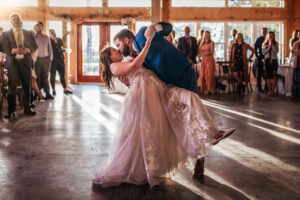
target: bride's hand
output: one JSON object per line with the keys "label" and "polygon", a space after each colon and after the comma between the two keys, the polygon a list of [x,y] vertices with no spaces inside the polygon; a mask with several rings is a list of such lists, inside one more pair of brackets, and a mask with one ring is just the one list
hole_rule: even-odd
{"label": "bride's hand", "polygon": [[153,34],[148,37],[146,42],[146,46],[150,46],[153,38],[155,34],[155,31]]}

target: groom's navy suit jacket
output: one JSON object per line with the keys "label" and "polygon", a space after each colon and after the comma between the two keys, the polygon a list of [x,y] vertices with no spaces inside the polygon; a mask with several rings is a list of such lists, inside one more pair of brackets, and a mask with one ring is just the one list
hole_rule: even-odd
{"label": "groom's navy suit jacket", "polygon": [[[163,37],[170,34],[172,30],[172,25],[168,23],[160,22],[159,24],[163,25],[163,30],[159,32],[156,32],[152,40],[152,42],[144,62],[144,66],[149,69],[155,72],[164,82],[168,84],[172,84],[176,86],[183,87],[175,84],[180,79],[182,74],[189,68],[191,68],[191,64],[188,60],[186,56],[172,44]],[[142,49],[145,45],[147,39],[145,38],[144,34],[147,27],[142,27],[137,33],[135,38],[134,43],[136,50],[140,53]]]}

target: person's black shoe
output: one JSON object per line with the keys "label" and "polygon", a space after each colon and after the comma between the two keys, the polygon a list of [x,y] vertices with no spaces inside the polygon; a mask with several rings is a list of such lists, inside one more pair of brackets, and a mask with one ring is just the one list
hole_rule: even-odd
{"label": "person's black shoe", "polygon": [[72,94],[73,92],[67,89],[65,91],[64,89],[64,94]]}
{"label": "person's black shoe", "polygon": [[31,108],[35,108],[35,104],[33,102],[28,106]]}
{"label": "person's black shoe", "polygon": [[45,98],[45,100],[51,100],[55,98],[52,96],[53,95],[47,94]]}
{"label": "person's black shoe", "polygon": [[3,117],[6,119],[11,119],[15,117],[15,115],[16,117],[15,112],[11,112],[13,113],[8,113]]}
{"label": "person's black shoe", "polygon": [[56,95],[56,91],[54,89],[52,92],[53,97],[54,96]]}
{"label": "person's black shoe", "polygon": [[32,97],[32,101],[38,100],[38,95],[36,94]]}
{"label": "person's black shoe", "polygon": [[24,114],[27,115],[31,115],[32,116],[36,115],[36,112],[30,108],[25,110],[24,109]]}

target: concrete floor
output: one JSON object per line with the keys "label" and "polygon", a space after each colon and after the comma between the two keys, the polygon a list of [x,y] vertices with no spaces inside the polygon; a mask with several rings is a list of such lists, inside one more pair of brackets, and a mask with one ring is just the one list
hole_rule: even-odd
{"label": "concrete floor", "polygon": [[122,95],[109,95],[102,92],[104,86],[94,85],[75,85],[73,95],[63,95],[60,89],[54,101],[36,102],[38,114],[33,117],[24,117],[19,107],[16,120],[9,121],[1,119],[0,128],[0,200],[21,200],[51,199],[55,200],[124,199],[215,199],[219,200],[234,199],[281,199],[291,200],[300,198],[300,103],[291,98],[283,97],[271,98],[254,94],[242,96],[236,94],[202,97],[204,102],[220,128],[236,127],[237,131],[229,138],[214,147],[206,158],[204,183],[199,183],[191,178],[191,169],[183,169],[171,180],[166,180],[160,185],[150,189],[148,185],[138,186],[126,184],[116,188],[101,189],[92,187],[92,180],[96,164],[106,163],[113,141],[115,128],[122,105]]}

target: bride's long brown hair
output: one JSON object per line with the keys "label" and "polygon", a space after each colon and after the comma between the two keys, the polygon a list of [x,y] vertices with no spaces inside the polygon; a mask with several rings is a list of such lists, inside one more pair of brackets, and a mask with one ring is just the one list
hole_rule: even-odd
{"label": "bride's long brown hair", "polygon": [[114,85],[112,79],[113,75],[110,69],[110,65],[112,64],[111,53],[111,47],[104,47],[100,52],[100,61],[104,68],[102,75],[102,79],[104,80],[105,84],[108,89],[114,89]]}

